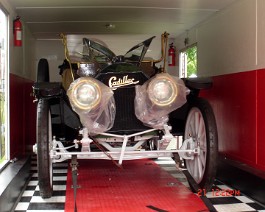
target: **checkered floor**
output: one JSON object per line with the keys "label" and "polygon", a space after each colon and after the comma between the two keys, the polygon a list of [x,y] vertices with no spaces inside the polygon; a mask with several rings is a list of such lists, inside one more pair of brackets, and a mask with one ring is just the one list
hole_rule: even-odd
{"label": "checkered floor", "polygon": [[32,170],[32,176],[17,206],[16,207],[15,212],[40,212],[44,211],[55,212],[64,212],[65,199],[66,191],[66,185],[68,165],[67,162],[54,164],[53,171],[53,187],[54,191],[53,193],[53,197],[48,199],[42,199],[39,194],[38,177],[37,169],[36,158],[33,158],[31,172]]}
{"label": "checkered floor", "polygon": [[[205,194],[206,196],[210,201],[210,202],[218,212],[245,212],[243,211],[252,212],[257,211],[261,212],[265,212],[265,207],[255,202],[249,198],[240,193],[241,192],[230,187],[225,185],[219,181],[215,181],[215,183],[210,192],[206,193],[202,190],[197,193],[198,196]],[[175,167],[175,163],[170,158],[168,159],[160,159],[155,162],[160,165],[163,169],[170,173],[172,176],[176,178],[181,182],[188,187],[189,187],[189,185],[185,176],[182,172],[177,170]]]}
{"label": "checkered floor", "polygon": [[[66,191],[67,169],[68,165],[67,162],[62,163],[54,164],[54,190],[53,197],[48,199],[42,199],[39,194],[38,180],[37,179],[38,177],[36,165],[36,160],[32,160],[32,175],[31,179],[26,188],[20,200],[15,209],[15,212],[64,212],[65,196]],[[244,196],[237,191],[225,185],[220,182],[216,181],[215,184],[210,192],[206,193],[207,198],[208,198],[218,212],[231,212],[238,211],[236,212],[246,211],[250,212],[255,211],[265,212],[265,207]],[[189,188],[189,185],[185,176],[182,172],[176,169],[174,161],[169,158],[160,158],[155,161],[165,170]],[[203,190],[198,191],[198,195],[205,194]]]}

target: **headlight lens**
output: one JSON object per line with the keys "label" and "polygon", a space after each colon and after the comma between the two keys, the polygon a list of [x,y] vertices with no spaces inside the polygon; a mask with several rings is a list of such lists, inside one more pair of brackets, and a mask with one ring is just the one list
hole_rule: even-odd
{"label": "headlight lens", "polygon": [[149,83],[148,88],[148,94],[151,101],[156,105],[162,106],[166,106],[172,103],[176,98],[178,93],[176,84],[173,80],[173,79],[166,76],[160,76],[155,78]]}
{"label": "headlight lens", "polygon": [[72,104],[76,107],[80,109],[87,110],[91,109],[95,107],[99,104],[101,97],[101,92],[100,88],[95,79],[85,77],[83,78],[79,78],[77,83],[76,83],[69,89],[68,94],[70,100]]}

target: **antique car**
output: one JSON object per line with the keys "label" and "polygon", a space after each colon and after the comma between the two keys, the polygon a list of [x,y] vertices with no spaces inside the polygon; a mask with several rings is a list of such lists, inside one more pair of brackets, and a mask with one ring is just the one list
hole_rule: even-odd
{"label": "antique car", "polygon": [[[217,158],[217,131],[215,119],[211,106],[207,101],[199,96],[200,90],[210,88],[212,84],[211,79],[204,78],[190,79],[180,79],[166,73],[165,67],[156,67],[157,63],[165,61],[165,52],[167,41],[167,33],[161,35],[162,57],[158,60],[145,60],[145,54],[154,37],[148,39],[133,47],[124,55],[116,55],[103,44],[88,38],[83,38],[79,50],[69,52],[67,42],[67,36],[61,35],[65,49],[65,61],[60,67],[60,73],[62,77],[62,82],[49,82],[49,67],[46,58],[40,59],[38,66],[37,80],[34,85],[34,92],[37,104],[37,143],[34,147],[37,158],[40,193],[43,198],[48,198],[52,196],[53,184],[53,163],[61,162],[72,158],[72,163],[73,178],[77,174],[77,159],[106,159],[111,160],[118,166],[122,165],[123,160],[132,160],[146,158],[173,157],[178,165],[184,160],[184,165],[194,180],[202,189],[210,190],[215,177]],[[179,137],[184,137],[180,143]]]}

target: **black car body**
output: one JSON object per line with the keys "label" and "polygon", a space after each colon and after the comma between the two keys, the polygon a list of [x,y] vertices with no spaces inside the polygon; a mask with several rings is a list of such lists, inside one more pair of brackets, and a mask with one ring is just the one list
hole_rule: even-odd
{"label": "black car body", "polygon": [[[213,112],[210,105],[206,100],[199,98],[199,90],[211,87],[211,81],[207,79],[179,79],[166,73],[164,68],[157,68],[154,61],[144,61],[144,56],[154,37],[152,37],[131,48],[124,56],[116,56],[113,52],[103,45],[87,38],[82,39],[82,51],[72,57],[72,59],[65,44],[66,59],[65,63],[61,66],[62,82],[58,83],[51,83],[48,79],[47,60],[41,59],[39,63],[38,74],[38,79],[33,89],[38,102],[37,144],[34,151],[38,154],[38,170],[41,175],[39,180],[41,195],[45,198],[51,196],[52,188],[52,163],[58,162],[70,159],[74,156],[81,159],[108,159],[114,161],[119,167],[123,160],[128,160],[144,158],[173,157],[180,163],[180,158],[186,161],[187,168],[197,183],[209,190],[215,176],[217,151],[217,131]],[[183,136],[183,141],[180,145],[177,136]],[[146,72],[146,64],[150,65]],[[64,44],[67,38],[63,36]],[[209,161],[210,156],[214,162]]]}

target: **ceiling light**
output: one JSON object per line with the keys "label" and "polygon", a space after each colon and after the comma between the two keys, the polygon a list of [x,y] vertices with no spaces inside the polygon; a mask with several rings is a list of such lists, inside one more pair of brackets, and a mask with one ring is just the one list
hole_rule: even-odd
{"label": "ceiling light", "polygon": [[115,27],[115,25],[110,23],[108,24],[107,24],[104,26],[108,29],[114,29]]}

